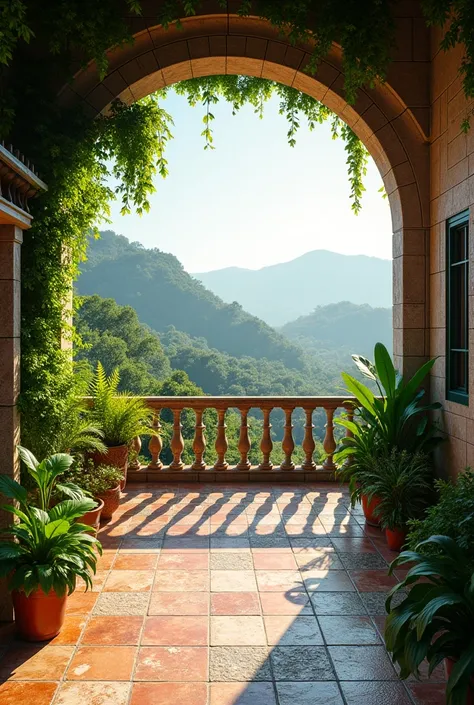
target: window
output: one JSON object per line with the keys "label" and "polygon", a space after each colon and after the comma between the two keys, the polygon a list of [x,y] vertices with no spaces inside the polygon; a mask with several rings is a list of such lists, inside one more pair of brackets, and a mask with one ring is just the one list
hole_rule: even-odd
{"label": "window", "polygon": [[469,212],[466,211],[448,220],[447,226],[447,269],[446,273],[447,281],[446,331],[447,337],[446,376],[447,389],[446,396],[448,400],[466,405],[469,403],[469,328],[468,307],[469,297]]}

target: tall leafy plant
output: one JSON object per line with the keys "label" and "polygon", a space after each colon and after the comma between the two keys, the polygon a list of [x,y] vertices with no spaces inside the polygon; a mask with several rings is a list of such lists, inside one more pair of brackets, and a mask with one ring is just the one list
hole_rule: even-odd
{"label": "tall leafy plant", "polygon": [[92,406],[90,413],[90,422],[102,429],[104,436],[104,441],[107,446],[116,446],[130,443],[136,436],[145,435],[155,435],[151,426],[153,414],[140,397],[133,397],[124,392],[119,392],[120,377],[117,368],[108,377],[102,365],[99,361],[95,376],[91,384]]}
{"label": "tall leafy plant", "polygon": [[[390,573],[408,563],[412,566],[403,581],[393,588],[388,597],[386,607],[389,614],[386,622],[385,635],[387,649],[392,653],[393,661],[399,665],[401,678],[406,679],[412,674],[419,677],[419,666],[428,659],[430,674],[445,659],[450,659],[454,664],[447,683],[447,705],[466,705],[474,671],[474,573],[467,555],[450,536],[433,536],[419,544],[416,551],[405,551],[391,564]],[[395,594],[410,588],[408,596],[396,607],[391,606]],[[436,548],[437,555],[427,556],[424,552],[425,547]]]}
{"label": "tall leafy plant", "polygon": [[72,463],[72,458],[66,455],[54,456],[40,463],[25,449],[21,449],[21,454],[37,487],[36,497],[40,506],[34,506],[32,496],[25,487],[6,475],[0,475],[0,494],[16,501],[16,505],[8,504],[0,507],[16,517],[18,521],[3,533],[13,538],[0,542],[0,576],[7,577],[9,590],[22,590],[27,596],[39,588],[47,595],[52,589],[59,597],[74,592],[77,575],[83,579],[88,589],[92,587],[91,575],[96,569],[97,554],[102,552],[100,542],[88,533],[94,529],[77,521],[82,515],[96,506],[95,501],[82,495],[59,503],[52,508],[48,508],[53,488],[58,486],[55,478]]}

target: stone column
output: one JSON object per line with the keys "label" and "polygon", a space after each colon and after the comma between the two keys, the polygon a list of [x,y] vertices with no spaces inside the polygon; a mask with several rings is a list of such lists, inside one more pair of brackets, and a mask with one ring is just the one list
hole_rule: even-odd
{"label": "stone column", "polygon": [[[19,479],[19,464],[16,452],[16,446],[19,442],[19,420],[17,404],[20,387],[20,329],[21,325],[20,302],[20,260],[22,237],[22,231],[18,226],[0,224],[0,472],[16,479]],[[3,580],[0,584],[0,620],[10,620],[13,616],[11,603]],[[0,516],[0,531],[11,523],[11,515],[1,511]]]}

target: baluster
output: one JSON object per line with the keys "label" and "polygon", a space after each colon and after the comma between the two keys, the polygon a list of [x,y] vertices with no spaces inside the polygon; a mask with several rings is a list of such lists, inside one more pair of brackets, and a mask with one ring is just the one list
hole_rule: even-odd
{"label": "baluster", "polygon": [[324,437],[323,446],[327,456],[323,463],[324,470],[334,471],[336,467],[333,460],[333,454],[336,449],[336,445],[334,437],[334,422],[333,424],[334,409],[329,409],[325,409],[327,418],[325,438]]}
{"label": "baluster", "polygon": [[218,409],[218,420],[217,435],[215,443],[215,449],[217,453],[217,460],[213,468],[217,471],[224,471],[228,469],[228,464],[225,459],[225,455],[227,451],[228,445],[226,436],[225,409]]}
{"label": "baluster", "polygon": [[316,446],[313,435],[313,430],[314,426],[312,421],[313,409],[311,408],[304,409],[306,417],[305,432],[302,447],[305,453],[305,459],[302,465],[302,469],[312,471],[316,469],[316,465],[313,459],[314,451]]}
{"label": "baluster", "polygon": [[142,444],[140,436],[136,436],[132,442],[131,447],[135,454],[134,458],[129,465],[129,470],[135,471],[139,471],[141,467],[139,460],[140,451],[141,451]]}
{"label": "baluster", "polygon": [[[354,418],[354,409],[351,405],[351,407],[346,408],[346,416],[347,420],[353,422]],[[352,456],[348,456],[344,462],[343,464],[345,467],[349,466],[352,462]],[[345,436],[350,438],[353,437],[353,432],[348,429],[346,429],[346,431]]]}
{"label": "baluster", "polygon": [[191,468],[194,470],[205,470],[206,464],[203,459],[206,446],[206,442],[204,434],[205,426],[203,422],[203,410],[197,409],[195,411],[196,417],[195,434],[193,442],[193,450],[195,458]]}
{"label": "baluster", "polygon": [[169,467],[170,469],[179,471],[183,469],[184,465],[181,458],[184,448],[184,440],[181,432],[182,428],[181,419],[181,409],[173,409],[173,433],[170,445],[173,456],[173,460]]}
{"label": "baluster", "polygon": [[153,470],[161,470],[163,467],[160,457],[163,445],[160,433],[161,429],[160,416],[161,409],[156,409],[153,416],[152,428],[157,434],[150,437],[149,445],[149,449],[151,456],[151,461],[148,465],[148,469]]}
{"label": "baluster", "polygon": [[241,416],[240,432],[239,435],[238,448],[240,456],[240,461],[237,466],[237,469],[243,471],[248,471],[251,466],[248,456],[251,446],[248,429],[248,410],[240,410]]}
{"label": "baluster", "polygon": [[285,409],[285,418],[284,435],[282,443],[282,449],[286,457],[280,467],[281,470],[294,470],[295,466],[292,460],[292,455],[295,446],[292,434],[293,425],[292,424],[292,409]]}
{"label": "baluster", "polygon": [[270,417],[271,409],[263,409],[263,432],[260,447],[263,457],[263,459],[259,466],[259,470],[263,470],[265,471],[272,470],[273,466],[270,457],[273,447],[273,443],[271,437],[271,428]]}

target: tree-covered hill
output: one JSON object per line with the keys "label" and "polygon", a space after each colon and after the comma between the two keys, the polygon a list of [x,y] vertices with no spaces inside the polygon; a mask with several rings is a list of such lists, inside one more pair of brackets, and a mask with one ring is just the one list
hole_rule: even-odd
{"label": "tree-covered hill", "polygon": [[300,317],[282,327],[280,331],[293,341],[299,343],[307,352],[317,354],[326,351],[346,350],[359,353],[371,358],[373,354],[373,350],[376,342],[382,342],[390,351],[392,347],[392,312],[390,308],[373,308],[368,305],[357,305],[347,301],[325,306],[319,306],[309,315]]}
{"label": "tree-covered hill", "polygon": [[131,243],[125,238],[107,230],[99,240],[91,240],[88,250],[88,260],[82,268],[82,273],[77,283],[77,290],[82,295],[98,294],[102,297],[111,297],[119,304],[133,306],[140,320],[156,331],[163,332],[171,325],[191,336],[205,338],[209,347],[239,358],[251,355],[254,359],[277,361],[290,368],[303,370],[305,366],[302,350],[262,321],[245,312],[237,302],[226,304],[185,271],[175,256],[153,249],[146,249],[138,243]]}
{"label": "tree-covered hill", "polygon": [[392,303],[392,261],[361,255],[345,255],[324,250],[315,250],[290,261],[255,270],[233,267],[193,275],[209,289],[227,302],[237,300],[245,309],[273,326],[281,326],[303,315],[308,315],[317,306],[324,306],[342,301],[350,301],[356,304],[367,304],[374,306],[390,307]]}

